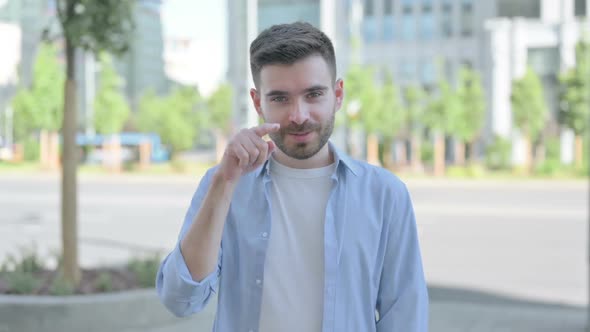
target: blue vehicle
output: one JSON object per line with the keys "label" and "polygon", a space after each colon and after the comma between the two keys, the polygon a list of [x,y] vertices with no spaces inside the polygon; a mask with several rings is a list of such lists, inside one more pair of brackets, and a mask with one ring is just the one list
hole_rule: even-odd
{"label": "blue vehicle", "polygon": [[[123,161],[135,161],[139,160],[139,148],[142,143],[149,142],[151,147],[150,160],[153,163],[158,163],[168,161],[170,158],[170,153],[166,147],[161,142],[159,135],[152,133],[142,133],[126,132],[118,134],[118,136],[123,152]],[[94,135],[78,134],[76,138],[77,145],[81,147],[102,147],[105,142],[109,139],[110,135],[104,135],[96,134]],[[85,157],[86,162],[93,163],[99,162],[102,157],[100,154],[86,154]]]}

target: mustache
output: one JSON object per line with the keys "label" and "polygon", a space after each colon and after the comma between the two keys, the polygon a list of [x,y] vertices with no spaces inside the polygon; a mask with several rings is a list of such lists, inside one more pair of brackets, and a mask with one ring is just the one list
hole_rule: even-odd
{"label": "mustache", "polygon": [[309,132],[319,130],[321,125],[312,123],[306,122],[302,124],[301,125],[293,124],[290,125],[286,127],[280,129],[281,132],[285,134],[296,134]]}

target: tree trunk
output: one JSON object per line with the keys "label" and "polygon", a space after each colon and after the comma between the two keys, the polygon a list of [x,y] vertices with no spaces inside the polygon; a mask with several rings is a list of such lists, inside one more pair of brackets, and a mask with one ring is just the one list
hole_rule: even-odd
{"label": "tree trunk", "polygon": [[406,167],[408,163],[407,156],[407,143],[406,139],[402,139],[401,141],[398,140],[395,144],[395,151],[396,155],[395,159],[398,166],[399,167]]}
{"label": "tree trunk", "polygon": [[43,169],[45,169],[49,168],[49,138],[48,133],[46,130],[42,130],[41,129],[39,138],[40,146],[40,164]]}
{"label": "tree trunk", "polygon": [[466,158],[465,157],[466,145],[467,144],[461,141],[456,141],[455,144],[455,164],[458,166],[464,166]]}
{"label": "tree trunk", "polygon": [[470,166],[473,160],[474,153],[473,149],[474,147],[474,143],[472,142],[466,142],[464,143],[465,151],[465,163]]}
{"label": "tree trunk", "polygon": [[367,162],[370,164],[380,166],[379,155],[379,142],[378,138],[376,134],[369,134],[367,138]]}
{"label": "tree trunk", "polygon": [[394,160],[392,152],[393,144],[393,139],[391,138],[385,138],[384,142],[383,153],[383,163],[384,167],[391,170],[394,166]]}
{"label": "tree trunk", "polygon": [[139,154],[140,168],[142,169],[146,169],[150,166],[151,156],[151,143],[147,140],[143,142],[142,142],[139,147]]}
{"label": "tree trunk", "polygon": [[65,280],[73,285],[77,285],[80,279],[80,273],[78,265],[77,226],[77,164],[76,141],[75,141],[77,121],[76,98],[75,65],[75,49],[71,42],[67,38],[65,42],[66,56],[66,68],[65,97],[62,133],[63,141],[63,154],[62,173],[61,208],[63,264],[63,272]]}
{"label": "tree trunk", "polygon": [[434,175],[438,177],[445,175],[445,142],[444,135],[437,131],[434,135]]}
{"label": "tree trunk", "polygon": [[49,149],[48,156],[48,166],[50,170],[57,170],[60,165],[60,155],[59,136],[59,132],[48,132],[48,140],[49,144],[48,145]]}
{"label": "tree trunk", "polygon": [[530,173],[532,169],[533,164],[532,163],[533,158],[532,157],[532,149],[529,136],[527,135],[526,134],[523,138],[524,151],[525,157],[523,166],[525,171],[528,173]]}
{"label": "tree trunk", "polygon": [[423,168],[421,157],[421,142],[419,135],[415,133],[412,134],[411,143],[411,167],[413,171],[418,171],[422,172]]}
{"label": "tree trunk", "polygon": [[546,152],[545,147],[543,144],[539,144],[539,145],[535,147],[535,165],[539,164],[545,161],[546,159]]}
{"label": "tree trunk", "polygon": [[113,134],[110,138],[110,143],[111,147],[112,157],[111,161],[112,161],[110,170],[114,173],[120,173],[122,169],[122,158],[120,138],[118,134]]}
{"label": "tree trunk", "polygon": [[583,140],[581,135],[576,135],[575,140],[575,162],[576,168],[581,168],[583,163]]}
{"label": "tree trunk", "polygon": [[216,131],[215,129],[216,147],[216,159],[217,163],[220,163],[224,155],[227,143],[227,140],[225,136],[221,130],[217,129]]}

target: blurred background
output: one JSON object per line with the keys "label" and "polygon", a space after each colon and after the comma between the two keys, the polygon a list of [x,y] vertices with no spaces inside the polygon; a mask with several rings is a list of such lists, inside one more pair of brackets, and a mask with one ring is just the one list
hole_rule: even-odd
{"label": "blurred background", "polygon": [[[274,24],[306,21],[323,30],[335,43],[338,76],[345,80],[345,103],[337,115],[333,142],[354,157],[391,170],[407,183],[414,200],[425,270],[431,295],[431,331],[583,331],[587,329],[588,287],[588,189],[590,142],[590,0],[136,0],[95,2],[86,0],[0,0],[0,266],[0,305],[3,294],[68,295],[153,286],[153,275],[161,257],[173,247],[185,213],[202,173],[218,161],[232,132],[260,122],[250,102],[249,43],[264,29]],[[115,275],[88,276],[88,271],[123,265],[136,274],[132,282],[117,284]],[[209,330],[210,316],[202,315],[203,320],[169,321],[167,332],[188,328]],[[73,185],[61,184],[64,178],[73,179]]]}

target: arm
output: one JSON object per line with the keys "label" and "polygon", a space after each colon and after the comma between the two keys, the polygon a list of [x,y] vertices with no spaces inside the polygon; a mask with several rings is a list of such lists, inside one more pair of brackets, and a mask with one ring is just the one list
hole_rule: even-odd
{"label": "arm", "polygon": [[[177,244],[173,250],[165,259],[160,266],[156,280],[156,286],[158,294],[163,304],[176,316],[186,316],[202,310],[209,301],[218,283],[221,265],[221,236],[214,232],[221,232],[215,227],[223,229],[223,224],[213,218],[203,221],[208,215],[218,214],[225,204],[220,204],[219,208],[211,204],[211,200],[218,195],[219,189],[212,184],[215,170],[210,170],[203,178],[197,190],[192,199],[190,207],[187,211]],[[203,237],[210,236],[201,247],[203,260],[194,264],[195,250],[182,245],[187,237],[201,237],[190,233],[199,232],[199,229],[206,229],[199,235]],[[216,248],[211,248],[213,243],[217,243]],[[189,268],[193,265],[193,273]],[[200,218],[202,225],[198,226]],[[213,260],[214,265],[210,266]]]}
{"label": "arm", "polygon": [[156,279],[156,287],[161,300],[166,307],[177,316],[186,316],[202,310],[209,301],[217,285],[221,272],[222,247],[221,240],[231,201],[235,188],[241,176],[259,167],[268,157],[275,147],[272,143],[264,141],[261,137],[279,129],[279,125],[264,124],[258,127],[240,131],[229,143],[223,158],[219,166],[207,172],[192,200],[184,221],[177,245],[161,264]]}
{"label": "arm", "polygon": [[415,218],[410,196],[405,185],[402,190],[398,191],[390,213],[390,222],[387,231],[388,237],[376,308],[379,314],[377,325],[377,332],[428,332],[428,293],[423,270],[419,245]]}

